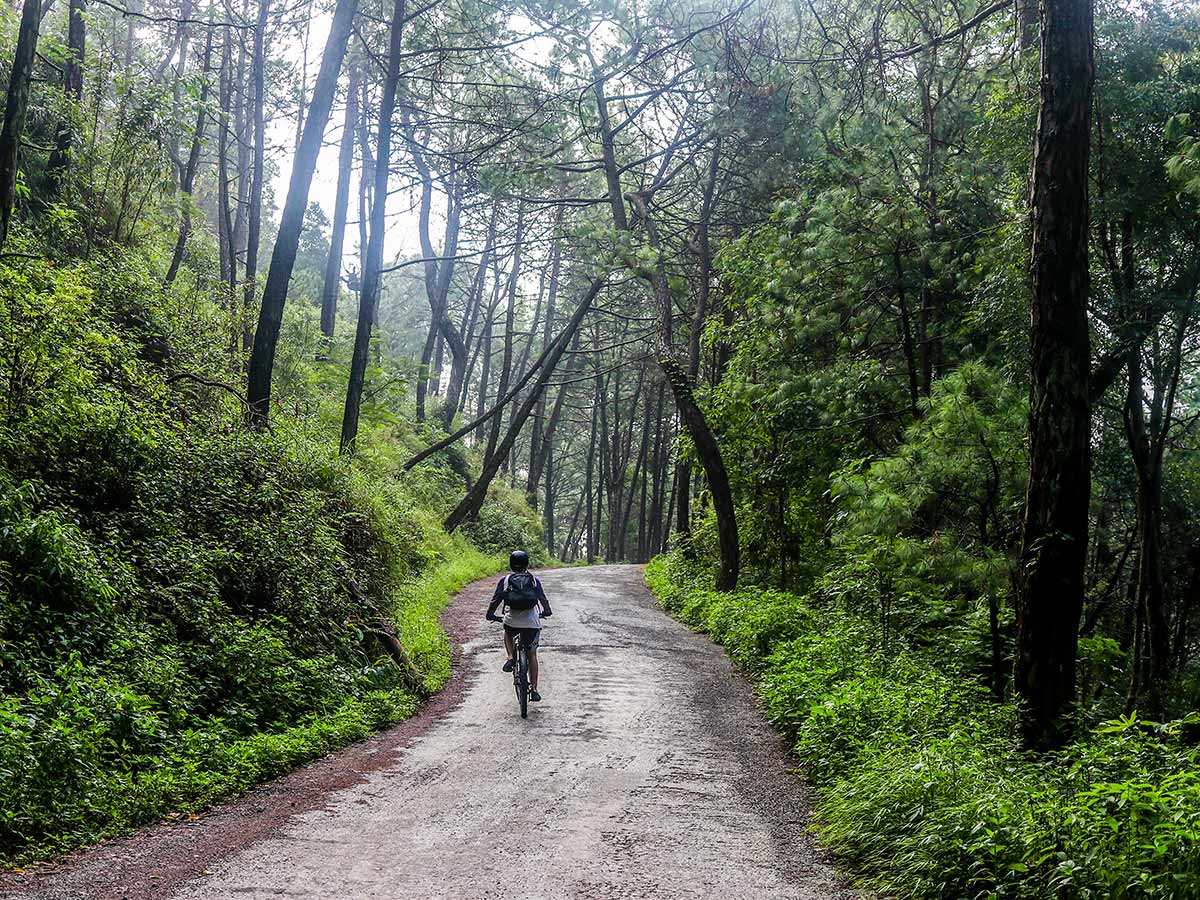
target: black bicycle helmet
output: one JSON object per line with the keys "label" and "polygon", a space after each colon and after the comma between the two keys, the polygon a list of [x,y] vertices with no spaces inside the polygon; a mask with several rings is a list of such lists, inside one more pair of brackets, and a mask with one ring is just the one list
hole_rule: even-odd
{"label": "black bicycle helmet", "polygon": [[530,561],[528,553],[523,550],[513,550],[510,555],[510,571],[519,572],[527,570]]}

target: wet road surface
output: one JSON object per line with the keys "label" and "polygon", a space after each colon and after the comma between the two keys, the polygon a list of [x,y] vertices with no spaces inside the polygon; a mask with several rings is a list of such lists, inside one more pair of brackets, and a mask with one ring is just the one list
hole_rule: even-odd
{"label": "wet road surface", "polygon": [[[527,721],[519,715],[510,677],[499,670],[504,659],[499,628],[478,628],[462,648],[462,702],[350,787],[338,789],[182,881],[137,895],[192,900],[253,900],[257,898],[446,898],[450,900],[685,900],[691,898],[802,900],[850,896],[806,835],[808,799],[774,733],[756,713],[746,681],[734,673],[721,650],[664,614],[647,594],[638,566],[609,566],[549,571],[540,575],[555,612],[544,631],[541,650],[543,703],[531,705]],[[478,585],[461,597],[481,614],[491,585]],[[118,884],[87,895],[121,897]],[[27,896],[66,896],[50,888]]]}

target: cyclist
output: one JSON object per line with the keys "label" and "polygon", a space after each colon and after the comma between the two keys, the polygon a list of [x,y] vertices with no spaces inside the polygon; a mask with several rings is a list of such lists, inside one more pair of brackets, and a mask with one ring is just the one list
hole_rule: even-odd
{"label": "cyclist", "polygon": [[[523,636],[528,655],[530,688],[529,700],[534,701],[542,700],[538,690],[538,664],[537,649],[540,637],[541,618],[552,616],[552,611],[539,579],[528,571],[529,557],[524,550],[515,550],[510,555],[510,573],[499,581],[485,617],[490,621],[503,621],[507,659],[503,666],[505,672],[513,672],[516,656],[515,639],[518,634]],[[504,606],[503,619],[495,614],[500,605]]]}

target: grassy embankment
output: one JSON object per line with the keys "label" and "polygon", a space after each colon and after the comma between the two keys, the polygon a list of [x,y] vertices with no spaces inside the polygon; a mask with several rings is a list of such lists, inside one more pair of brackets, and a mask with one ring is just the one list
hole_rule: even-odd
{"label": "grassy embankment", "polygon": [[[368,403],[356,457],[339,455],[335,441],[346,376],[342,362],[314,363],[313,307],[298,305],[288,312],[272,431],[249,431],[233,392],[201,382],[238,381],[230,372],[228,314],[220,296],[183,281],[164,291],[154,262],[142,253],[111,248],[82,259],[65,255],[0,264],[0,550],[0,865],[17,865],[88,843],[172,813],[188,813],[408,716],[449,674],[449,652],[436,615],[459,586],[504,567],[500,547],[537,542],[536,521],[515,492],[497,489],[469,533],[447,536],[438,523],[462,491],[461,479],[437,461],[405,474],[398,463],[430,438],[402,415],[404,396]],[[376,633],[393,625],[416,672],[391,658]]]}

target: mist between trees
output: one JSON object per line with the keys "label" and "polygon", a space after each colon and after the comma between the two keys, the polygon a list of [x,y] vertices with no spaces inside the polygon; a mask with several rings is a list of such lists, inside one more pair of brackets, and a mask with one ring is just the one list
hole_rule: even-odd
{"label": "mist between trees", "polygon": [[[339,546],[341,563],[310,572],[326,594],[386,616],[397,583],[445,559],[453,532],[489,553],[525,542],[546,562],[647,561],[667,551],[680,576],[734,595],[768,590],[852,612],[875,633],[882,666],[899,653],[987,692],[970,702],[1007,716],[1011,753],[1076,752],[1105,720],[1170,722],[1154,740],[1180,751],[1197,703],[1200,504],[1197,289],[1200,284],[1200,14],[1193,5],[933,2],[501,3],[405,0],[28,0],[6,11],[0,47],[10,75],[0,146],[4,504],[3,582],[10,591],[2,672],[17,698],[38,680],[133,679],[126,667],[65,676],[79,627],[111,663],[122,633],[164,623],[181,648],[216,620],[149,601],[180,582],[143,552],[155,527],[128,517],[172,502],[252,524],[258,537],[196,565],[212,614],[264,629],[302,586],[286,587],[282,510],[300,501],[327,512],[308,524]],[[224,483],[230,496],[164,500],[148,471]],[[121,624],[84,603],[125,578],[140,604]],[[66,585],[41,521],[85,564],[93,588]],[[298,666],[323,656],[320,617],[292,623],[311,643],[279,637]],[[1145,863],[1158,896],[1186,896],[1180,870]],[[233,716],[230,697],[217,688],[178,717]],[[14,848],[36,844],[55,817],[26,797],[31,836],[7,838]],[[253,716],[233,730],[244,735],[283,726]],[[164,529],[204,546],[207,525]],[[236,500],[239,465],[259,501]],[[1180,839],[1195,878],[1195,831]],[[372,656],[368,639],[333,654]],[[263,459],[289,460],[267,476]]]}

